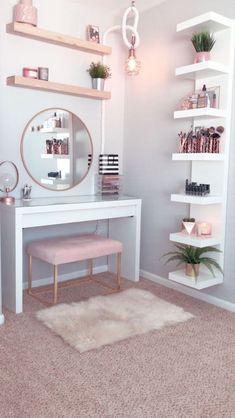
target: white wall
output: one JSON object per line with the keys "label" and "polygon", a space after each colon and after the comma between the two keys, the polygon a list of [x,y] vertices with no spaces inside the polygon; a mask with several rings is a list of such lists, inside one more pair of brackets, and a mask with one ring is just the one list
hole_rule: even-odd
{"label": "white wall", "polygon": [[[102,57],[92,54],[88,54],[6,33],[5,28],[6,24],[12,21],[13,6],[18,3],[18,0],[1,0],[0,27],[0,49],[1,53],[0,70],[0,160],[12,160],[18,167],[20,176],[18,188],[12,193],[16,197],[20,197],[22,188],[25,183],[32,184],[32,197],[63,196],[92,194],[94,190],[94,176],[98,171],[98,156],[101,150],[101,113],[102,105],[101,101],[65,95],[6,86],[6,77],[12,75],[22,75],[22,67],[35,67],[42,66],[49,67],[49,80],[87,87],[91,87],[91,80],[86,70],[92,61],[100,61]],[[20,143],[23,130],[30,119],[38,112],[51,107],[68,109],[78,116],[88,128],[93,142],[94,152],[93,164],[87,177],[76,187],[68,191],[59,192],[47,190],[34,183],[25,170],[20,156]],[[85,0],[82,4],[69,0],[34,0],[34,4],[38,9],[38,26],[45,29],[86,39],[86,26],[91,23],[99,26],[101,35],[109,27],[115,25],[113,14],[104,11],[98,7],[87,7]],[[105,103],[106,121],[106,143],[105,152],[112,152],[122,155],[123,127],[123,110],[125,79],[122,69],[124,65],[120,59],[123,47],[120,34],[114,34],[107,38],[107,43],[114,48],[114,55],[105,58],[106,63],[111,66],[112,78],[106,82],[106,90],[112,90],[112,101]],[[30,230],[24,233],[24,243],[42,236],[53,236],[83,231],[93,232],[96,227],[95,223],[80,225],[71,225],[49,228],[45,228]],[[38,279],[41,277],[40,272],[46,277],[51,275],[50,269],[40,266],[36,266],[34,278]],[[100,229],[105,231],[106,225],[101,223]],[[75,269],[78,267],[71,265],[69,269]],[[66,267],[62,272],[67,272]]]}
{"label": "white wall", "polygon": [[[33,185],[33,197],[53,195],[58,195],[58,192],[48,191],[33,183],[27,174],[23,166],[20,155],[20,142],[23,129],[32,116],[43,109],[50,107],[61,107],[70,110],[79,116],[90,131],[94,147],[94,163],[87,178],[76,188],[63,194],[69,195],[93,193],[93,176],[97,171],[97,164],[101,141],[101,101],[94,100],[71,96],[10,87],[6,86],[6,77],[12,75],[21,75],[23,66],[33,67],[44,66],[49,67],[49,79],[53,81],[91,87],[91,80],[86,70],[91,62],[101,60],[100,56],[85,53],[8,34],[5,31],[5,25],[12,20],[12,14],[13,6],[18,2],[14,0],[2,0],[1,5],[0,23],[1,27],[0,40],[1,57],[0,70],[0,131],[1,135],[0,150],[1,159],[9,159],[15,162],[20,172],[20,181],[15,196],[19,197],[21,188],[27,181]],[[101,34],[108,27],[113,25],[113,19],[109,13],[103,13],[98,7],[88,8],[69,0],[40,0],[34,0],[34,4],[38,9],[38,27],[86,39],[86,24],[93,23],[99,25]],[[120,64],[115,57],[107,57],[106,62],[111,65],[113,77],[106,82],[106,90],[112,90],[113,97],[111,110],[109,102],[106,106],[107,118],[107,134],[113,152],[121,153],[122,147],[122,136],[118,134],[117,126],[122,133],[123,119],[123,114],[114,110],[122,108],[121,104],[124,98],[124,78],[119,70]],[[113,46],[115,50],[120,48],[120,41],[117,36],[113,39],[107,39],[107,43]]]}
{"label": "white wall", "polygon": [[[180,99],[192,89],[193,85],[190,81],[177,80],[174,75],[175,67],[186,64],[192,60],[192,46],[176,35],[176,24],[187,19],[211,10],[231,18],[235,18],[234,0],[197,0],[167,0],[167,1],[143,13],[140,20],[140,27],[141,43],[138,54],[142,62],[142,70],[140,76],[134,79],[126,88],[126,98],[124,140],[124,158],[125,190],[129,193],[143,198],[141,252],[141,269],[154,275],[167,278],[172,266],[166,266],[160,256],[172,248],[168,238],[170,233],[178,230],[181,218],[188,214],[188,205],[170,203],[170,194],[182,188],[182,181],[189,176],[189,167],[188,163],[171,162],[171,153],[176,152],[178,142],[177,135],[184,127],[188,128],[188,122],[173,120],[172,115]],[[225,260],[225,281],[223,285],[208,289],[204,292],[222,299],[235,302],[234,259],[234,246],[233,242],[235,234],[234,208],[235,204],[234,183],[234,125],[232,135],[228,203],[228,213]],[[184,42],[185,50],[181,47]]]}

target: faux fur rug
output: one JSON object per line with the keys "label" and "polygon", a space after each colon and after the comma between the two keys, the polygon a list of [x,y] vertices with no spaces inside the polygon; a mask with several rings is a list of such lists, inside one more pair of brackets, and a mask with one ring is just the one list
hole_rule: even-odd
{"label": "faux fur rug", "polygon": [[159,329],[167,325],[185,321],[193,317],[193,315],[185,311],[180,307],[176,306],[157,297],[147,291],[133,288],[111,295],[94,297],[82,302],[69,304],[60,304],[56,306],[39,311],[36,315],[38,319],[60,336],[68,343],[80,352],[84,352],[89,350],[98,348],[104,345],[109,344],[140,334]]}

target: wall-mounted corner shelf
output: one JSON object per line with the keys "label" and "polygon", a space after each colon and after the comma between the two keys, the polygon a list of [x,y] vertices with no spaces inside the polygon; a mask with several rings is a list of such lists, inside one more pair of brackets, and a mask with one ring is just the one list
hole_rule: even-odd
{"label": "wall-mounted corner shelf", "polygon": [[173,153],[172,156],[172,160],[175,161],[224,161],[225,157],[225,155],[220,153]]}
{"label": "wall-mounted corner shelf", "polygon": [[194,196],[183,194],[172,194],[171,197],[171,201],[176,202],[182,203],[186,203],[200,205],[220,204],[223,200],[222,196],[210,196],[212,195],[206,196]]}
{"label": "wall-mounted corner shelf", "polygon": [[91,53],[101,55],[108,55],[112,53],[112,48],[101,44],[79,39],[79,38],[74,37],[50,31],[46,30],[23,23],[14,22],[6,24],[6,32],[12,34],[29,38],[40,41],[49,43],[68,48],[73,49],[79,50],[83,52]]}
{"label": "wall-mounted corner shelf", "polygon": [[72,95],[88,98],[106,100],[111,98],[111,92],[101,91],[93,89],[81,87],[74,85],[70,85],[53,82],[47,81],[18,76],[11,76],[7,78],[7,85],[9,86],[20,87],[39,90],[44,91],[48,91],[56,93]]}
{"label": "wall-mounted corner shelf", "polygon": [[204,289],[208,287],[209,287],[223,283],[223,276],[221,275],[217,275],[214,277],[208,272],[209,273],[202,272],[197,278],[197,280],[186,275],[183,269],[172,272],[169,273],[169,280],[179,283],[198,290]]}
{"label": "wall-mounted corner shelf", "polygon": [[178,76],[195,80],[207,77],[212,77],[217,76],[224,75],[229,73],[229,67],[220,63],[213,61],[210,60],[206,61],[193,64],[180,67],[177,67],[175,71],[175,75]]}
{"label": "wall-mounted corner shelf", "polygon": [[224,118],[228,115],[227,114],[226,110],[214,108],[210,108],[209,107],[205,108],[201,108],[184,110],[175,111],[174,114],[174,119],[185,118]]}
{"label": "wall-mounted corner shelf", "polygon": [[179,233],[171,233],[170,236],[170,241],[193,246],[200,248],[203,248],[207,246],[211,246],[220,245],[222,241],[221,237],[219,236],[203,236],[189,235],[185,233],[181,232],[177,232]]}
{"label": "wall-mounted corner shelf", "polygon": [[177,26],[177,32],[184,31],[190,32],[190,33],[194,32],[198,32],[206,30],[210,32],[214,32],[230,28],[232,28],[233,24],[232,20],[214,12],[208,12],[206,13],[201,15],[180,23]]}

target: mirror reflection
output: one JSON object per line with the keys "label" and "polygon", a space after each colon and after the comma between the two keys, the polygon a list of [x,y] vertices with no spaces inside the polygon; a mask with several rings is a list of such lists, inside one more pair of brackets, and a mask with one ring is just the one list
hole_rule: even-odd
{"label": "mirror reflection", "polygon": [[88,173],[92,159],[92,142],[89,132],[83,122],[74,114],[64,109],[56,108],[50,108],[39,113],[32,118],[27,125],[22,136],[21,149],[22,160],[27,171],[34,181],[46,188],[52,190],[66,190],[75,186],[83,180]]}

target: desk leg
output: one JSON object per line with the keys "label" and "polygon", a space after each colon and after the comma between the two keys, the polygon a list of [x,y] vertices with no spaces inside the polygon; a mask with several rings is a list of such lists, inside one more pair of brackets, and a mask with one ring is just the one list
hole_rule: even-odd
{"label": "desk leg", "polygon": [[2,236],[2,282],[3,304],[6,308],[16,313],[21,313],[23,309],[23,302],[22,257],[22,237],[21,218],[18,214],[16,218],[12,212],[3,208],[1,216]]}
{"label": "desk leg", "polygon": [[[132,217],[115,219],[109,219],[109,237],[115,239],[119,240],[123,243],[122,266],[121,276],[132,281],[139,281],[140,251],[140,237],[141,215],[141,205],[139,204],[136,209],[136,215]],[[115,261],[113,257],[109,257],[109,271],[115,272]]]}

